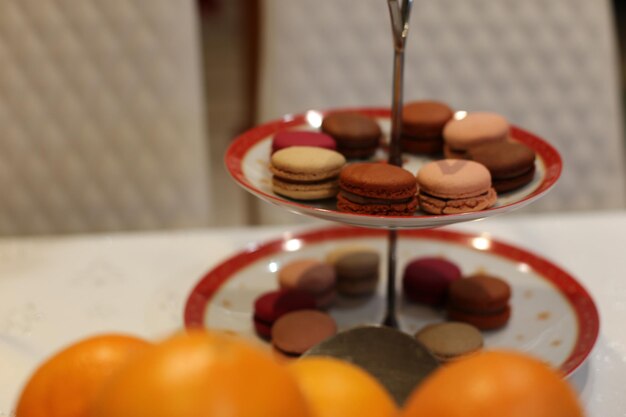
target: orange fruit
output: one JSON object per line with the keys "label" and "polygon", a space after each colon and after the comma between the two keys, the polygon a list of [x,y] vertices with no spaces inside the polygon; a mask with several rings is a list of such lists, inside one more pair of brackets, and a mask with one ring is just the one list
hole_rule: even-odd
{"label": "orange fruit", "polygon": [[547,365],[524,354],[505,351],[490,351],[471,356],[440,368],[432,374],[414,391],[406,402],[402,417],[535,417],[582,417],[584,414],[574,391],[564,379]]}
{"label": "orange fruit", "polygon": [[102,386],[115,371],[130,358],[147,347],[149,343],[136,337],[117,334],[104,334],[85,339],[73,344],[54,355],[38,367],[23,389],[17,404],[16,417],[83,417],[88,415],[87,410]]}
{"label": "orange fruit", "polygon": [[325,357],[307,357],[291,363],[288,367],[295,376],[311,408],[313,417],[386,417],[395,416],[398,411],[393,399],[383,386],[371,375],[357,366],[337,359]]}
{"label": "orange fruit", "polygon": [[285,367],[278,364],[269,353],[251,345],[236,336],[197,329],[177,334],[147,350],[141,357],[130,363],[116,375],[104,389],[94,405],[92,417],[309,417],[308,408],[295,380]]}

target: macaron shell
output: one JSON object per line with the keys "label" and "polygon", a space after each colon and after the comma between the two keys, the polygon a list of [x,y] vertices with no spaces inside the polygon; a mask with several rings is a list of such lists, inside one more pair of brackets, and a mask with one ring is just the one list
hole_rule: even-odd
{"label": "macaron shell", "polygon": [[335,269],[330,265],[314,259],[302,259],[293,261],[281,267],[278,273],[279,287],[287,289],[295,289],[309,292],[315,295],[323,293],[334,287],[336,280],[336,276]]}
{"label": "macaron shell", "polygon": [[347,296],[355,297],[369,295],[373,294],[376,290],[378,286],[379,280],[379,275],[374,276],[366,277],[356,280],[339,280],[337,283],[337,290],[339,294]]}
{"label": "macaron shell", "polygon": [[453,282],[449,288],[449,305],[455,309],[476,313],[489,313],[501,310],[507,305],[511,295],[511,289],[509,284],[501,278],[484,274],[476,274],[469,277]]}
{"label": "macaron shell", "polygon": [[444,362],[448,361],[477,352],[482,349],[484,342],[483,337],[478,328],[470,324],[461,322],[444,322],[427,325],[415,334],[415,338],[430,350],[436,358]]}
{"label": "macaron shell", "polygon": [[360,253],[364,252],[370,254],[370,253],[379,256],[378,251],[370,246],[358,244],[350,244],[348,245],[338,246],[327,253],[325,259],[326,263],[328,263],[332,265],[336,264],[338,260],[345,256],[348,256],[355,253]]}
{"label": "macaron shell", "polygon": [[442,258],[430,257],[424,257],[413,260],[406,265],[404,269],[402,280],[403,289],[406,296],[410,299],[414,301],[432,305],[437,305],[443,303],[449,287],[452,282],[462,278],[461,271],[457,265],[452,262]]}
{"label": "macaron shell", "polygon": [[338,278],[348,279],[354,277],[358,277],[370,275],[378,275],[380,260],[380,256],[378,252],[373,250],[369,251],[364,250],[344,254],[338,258],[334,264]]}
{"label": "macaron shell", "polygon": [[376,121],[370,117],[359,113],[351,112],[339,112],[337,113],[332,113],[324,117],[321,127],[321,131],[333,137],[337,142],[339,147],[354,147],[355,143],[364,146],[370,146],[377,144],[382,134],[382,130]]}
{"label": "macaron shell", "polygon": [[494,179],[492,180],[494,188],[498,193],[503,193],[511,191],[519,188],[529,183],[534,179],[535,173],[535,166],[533,165],[530,170],[516,177],[499,179]]}
{"label": "macaron shell", "polygon": [[410,102],[404,105],[402,113],[402,128],[403,133],[419,137],[441,137],[442,130],[445,125],[453,116],[453,110],[443,102],[423,100],[425,101],[418,101]]}
{"label": "macaron shell", "polygon": [[497,194],[494,188],[490,188],[486,193],[478,196],[456,199],[443,199],[420,193],[418,197],[420,207],[424,212],[432,214],[458,214],[467,212],[471,212],[483,210],[493,206],[497,200]]}
{"label": "macaron shell", "polygon": [[283,181],[275,176],[272,179],[272,189],[274,193],[298,200],[315,200],[335,197],[339,190],[338,180],[335,178],[325,181],[309,183],[296,183]]}
{"label": "macaron shell", "polygon": [[280,178],[296,181],[319,181],[337,176],[346,162],[345,157],[336,151],[316,147],[304,146],[293,146],[276,152],[272,155],[270,169],[273,174]]}
{"label": "macaron shell", "polygon": [[305,352],[312,347],[337,333],[337,326],[335,320],[328,314],[315,310],[300,310],[282,316],[274,325],[271,332],[272,342],[273,346],[281,352],[291,355],[299,355]]}
{"label": "macaron shell", "polygon": [[300,309],[311,309],[315,308],[316,304],[315,298],[307,292],[294,290],[275,290],[263,294],[256,298],[254,305],[254,317],[259,320],[271,324],[281,316],[292,311]]}
{"label": "macaron shell", "polygon": [[337,145],[334,139],[328,135],[320,132],[310,131],[304,131],[284,130],[276,133],[273,138],[272,143],[272,152],[294,146],[308,146],[319,147],[332,150],[336,150]]}
{"label": "macaron shell", "polygon": [[468,156],[473,160],[485,166],[490,172],[494,179],[513,178],[528,172],[534,165],[536,155],[532,149],[521,143],[508,141],[485,144],[473,148],[468,151]]}
{"label": "macaron shell", "polygon": [[431,155],[441,153],[443,149],[443,142],[441,137],[437,137],[430,139],[417,139],[410,137],[404,134],[401,138],[401,145],[402,151],[415,154],[422,154]]}
{"label": "macaron shell", "polygon": [[415,177],[408,171],[404,169],[393,165],[382,163],[354,163],[346,166],[342,169],[339,178],[340,188],[357,195],[368,197],[384,199],[405,199],[414,196],[416,192],[416,188]]}
{"label": "macaron shell", "polygon": [[366,159],[372,157],[375,153],[378,148],[378,142],[377,144],[361,148],[352,148],[340,147],[336,150],[339,152],[345,157],[349,159]]}
{"label": "macaron shell", "polygon": [[511,314],[511,307],[508,305],[501,310],[488,314],[484,314],[468,312],[449,306],[447,310],[448,319],[468,323],[482,330],[493,330],[504,327],[509,321]]}
{"label": "macaron shell", "polygon": [[487,168],[481,164],[473,161],[454,159],[444,159],[442,160],[429,162],[421,167],[417,174],[417,182],[420,192],[425,192],[435,197],[450,199],[457,199],[477,196],[487,193],[491,187],[491,176]]}
{"label": "macaron shell", "polygon": [[354,203],[346,199],[341,194],[337,194],[337,207],[339,211],[351,213],[364,214],[394,216],[409,216],[413,215],[418,205],[417,198],[413,197],[408,203],[388,204],[375,204],[363,205]]}
{"label": "macaron shell", "polygon": [[496,113],[490,112],[469,112],[463,119],[452,119],[446,124],[443,130],[443,135],[445,143],[453,149],[467,149],[485,142],[505,140],[509,136],[510,126],[506,118]]}

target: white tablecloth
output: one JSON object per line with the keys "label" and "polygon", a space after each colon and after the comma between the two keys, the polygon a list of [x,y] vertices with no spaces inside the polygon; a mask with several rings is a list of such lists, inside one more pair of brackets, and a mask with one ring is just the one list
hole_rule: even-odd
{"label": "white tablecloth", "polygon": [[[36,365],[49,355],[70,342],[87,335],[106,331],[127,332],[154,339],[162,337],[181,327],[183,305],[192,287],[205,272],[250,242],[280,237],[282,229],[275,228],[217,229],[190,231],[77,236],[73,237],[0,238],[0,417],[11,416],[16,398],[23,384]],[[626,212],[595,212],[597,213],[498,217],[482,221],[450,226],[450,229],[489,233],[495,238],[521,247],[551,260],[572,274],[589,290],[600,311],[601,329],[597,343],[587,362],[571,377],[591,417],[626,416],[626,335],[624,324],[626,314]]]}

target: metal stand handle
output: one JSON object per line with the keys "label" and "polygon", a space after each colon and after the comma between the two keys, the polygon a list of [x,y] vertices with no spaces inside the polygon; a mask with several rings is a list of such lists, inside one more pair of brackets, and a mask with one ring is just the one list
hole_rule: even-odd
{"label": "metal stand handle", "polygon": [[[413,0],[402,0],[402,4],[397,0],[387,0],[390,14],[394,45],[393,89],[392,102],[392,121],[388,163],[398,166],[402,166],[402,160],[400,140],[403,99],[403,85],[404,55],[409,26],[410,14]],[[398,322],[396,314],[396,286],[395,282],[397,261],[397,231],[392,229],[388,231],[387,272],[387,287],[386,312],[383,324],[390,327],[398,328]]]}

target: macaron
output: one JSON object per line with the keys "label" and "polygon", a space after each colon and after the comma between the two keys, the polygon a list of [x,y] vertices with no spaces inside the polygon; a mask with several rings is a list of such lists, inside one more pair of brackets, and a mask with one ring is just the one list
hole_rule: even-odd
{"label": "macaron", "polygon": [[315,310],[298,310],[284,315],[276,321],[271,330],[271,338],[273,347],[280,352],[288,356],[300,356],[308,350],[323,341],[333,336],[337,333],[337,325],[334,319],[326,313]]}
{"label": "macaron", "polygon": [[293,146],[277,151],[271,156],[272,188],[275,193],[287,197],[298,200],[314,200],[334,197],[338,191],[338,176],[346,161],[341,154],[333,150],[309,146]]}
{"label": "macaron", "polygon": [[355,112],[337,112],[326,115],[323,119],[321,127],[321,131],[329,135],[334,138],[337,144],[337,150],[347,158],[352,159],[364,159],[373,156],[379,146],[382,135],[382,131],[376,120],[366,115]]}
{"label": "macaron", "polygon": [[327,254],[326,262],[334,266],[336,273],[336,287],[339,294],[347,296],[365,296],[373,294],[376,290],[378,285],[380,273],[380,255],[377,250],[367,246],[361,245],[347,245],[336,248]]}
{"label": "macaron", "polygon": [[497,199],[497,194],[491,183],[491,175],[486,167],[474,161],[455,159],[445,159],[427,163],[420,168],[417,174],[417,182],[419,190],[418,197],[420,207],[424,212],[432,214],[456,214],[484,210],[494,205]]}
{"label": "macaron", "polygon": [[467,153],[472,147],[486,143],[502,141],[506,140],[509,136],[510,126],[506,118],[496,113],[490,112],[469,112],[462,118],[454,118],[447,123],[442,131],[444,142],[444,156],[447,158],[467,158]]}
{"label": "macaron", "polygon": [[340,191],[337,197],[337,206],[338,210],[351,213],[382,215],[407,216],[413,215],[417,206],[416,192],[417,188],[415,178],[410,172],[400,167],[383,163],[354,163],[346,166],[341,172],[339,178]]}
{"label": "macaron", "polygon": [[410,300],[414,302],[435,306],[442,305],[446,300],[448,288],[452,282],[461,279],[462,275],[460,268],[453,262],[441,257],[420,257],[409,262],[405,267],[402,280],[403,288],[405,296]]}
{"label": "macaron", "polygon": [[535,164],[536,154],[532,149],[522,143],[510,141],[501,141],[499,142],[489,143],[477,146],[468,151],[469,158],[484,165],[490,172],[494,189],[499,193],[503,193],[517,189],[529,183],[533,180],[535,173]]}
{"label": "macaron", "polygon": [[272,153],[293,146],[306,146],[319,147],[332,150],[336,150],[336,143],[334,139],[328,135],[320,132],[312,131],[282,130],[275,134],[272,141]]}
{"label": "macaron", "polygon": [[278,282],[281,289],[305,291],[310,294],[315,298],[317,307],[322,308],[328,307],[334,300],[336,296],[336,273],[334,267],[327,263],[314,259],[299,259],[290,262],[281,267],[278,272]]}
{"label": "macaron", "polygon": [[404,105],[402,113],[402,130],[401,145],[403,151],[416,154],[426,154],[430,155],[442,152],[443,148],[443,142],[442,131],[447,122],[451,120],[453,116],[453,112],[451,108],[444,103],[436,101],[414,101]]}
{"label": "macaron", "polygon": [[479,352],[483,348],[484,342],[483,337],[479,329],[471,324],[460,322],[444,322],[430,324],[422,328],[415,334],[415,338],[427,348],[440,362],[445,363]]}
{"label": "macaron", "polygon": [[253,321],[255,329],[258,335],[264,338],[270,338],[271,334],[271,328],[276,320],[285,314],[294,311],[304,309],[315,309],[317,305],[315,298],[307,292],[294,290],[274,290],[261,295],[254,301],[254,310]]}
{"label": "macaron", "polygon": [[450,285],[448,299],[447,311],[449,320],[467,322],[483,330],[495,329],[504,326],[509,320],[511,313],[509,302],[511,295],[510,285],[500,277],[481,273],[455,281]]}

